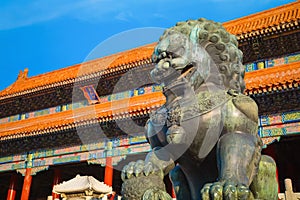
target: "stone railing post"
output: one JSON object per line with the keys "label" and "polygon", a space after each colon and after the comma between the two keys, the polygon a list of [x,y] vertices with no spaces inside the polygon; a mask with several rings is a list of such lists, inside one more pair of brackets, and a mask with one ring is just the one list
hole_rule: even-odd
{"label": "stone railing post", "polygon": [[293,192],[293,188],[291,179],[285,179],[285,193],[283,194],[279,194],[279,199],[282,200],[299,200],[300,198],[300,193],[295,193]]}

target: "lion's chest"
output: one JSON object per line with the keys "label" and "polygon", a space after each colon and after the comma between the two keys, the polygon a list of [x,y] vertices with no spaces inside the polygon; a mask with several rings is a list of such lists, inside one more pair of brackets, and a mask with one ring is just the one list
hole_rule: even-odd
{"label": "lion's chest", "polygon": [[225,105],[229,101],[230,97],[225,91],[213,92],[206,91],[197,94],[191,99],[179,102],[175,102],[167,106],[168,110],[168,127],[172,127],[174,125],[182,127],[184,130],[184,134],[180,135],[180,139],[179,143],[185,143],[189,148],[190,152],[196,155],[200,158],[204,158],[211,150],[217,142],[221,134],[223,127],[223,116]]}

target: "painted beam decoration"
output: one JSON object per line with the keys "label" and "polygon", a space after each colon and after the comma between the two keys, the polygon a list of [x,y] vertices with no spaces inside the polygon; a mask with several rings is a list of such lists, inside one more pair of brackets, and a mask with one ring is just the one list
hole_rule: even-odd
{"label": "painted beam decoration", "polygon": [[1,157],[0,160],[0,172],[3,171],[9,171],[11,170],[22,169],[26,167],[25,161],[26,163],[27,155],[25,154],[22,154],[18,155],[13,155],[5,157]]}
{"label": "painted beam decoration", "polygon": [[[143,152],[149,152],[151,148],[146,139],[145,136],[140,134],[141,135],[120,138],[116,138],[98,143],[84,145],[80,145],[71,147],[38,151],[29,153],[30,155],[25,154],[3,157],[0,158],[0,172],[7,171],[16,170],[21,171],[26,168],[30,167],[34,169],[46,169],[42,167],[61,164],[73,163],[85,161],[89,163],[98,164],[105,166],[106,162],[106,157],[113,157],[113,165],[117,165],[120,161],[126,158],[126,156]],[[107,148],[108,144],[112,144],[110,149]],[[31,157],[29,162],[28,157]],[[30,163],[30,166],[27,164]]]}
{"label": "painted beam decoration", "polygon": [[284,112],[279,114],[265,115],[260,116],[259,123],[260,126],[267,126],[277,124],[287,123],[296,122],[300,121],[300,111],[292,111],[290,112]]}
{"label": "painted beam decoration", "polygon": [[[105,165],[105,161],[107,156],[113,157],[113,165],[117,165],[120,160],[125,159],[127,155],[150,151],[150,147],[144,135],[143,134],[131,137],[112,138],[113,139],[97,143],[85,145],[81,145],[64,148],[46,150],[31,152],[32,156],[32,167],[35,168],[46,166],[76,162],[86,161],[90,163]],[[281,136],[296,134],[300,134],[300,111],[293,111],[291,112],[287,112],[276,114],[260,116],[259,123],[259,134],[263,139],[264,143],[268,144],[280,139]],[[27,154],[22,154],[20,155],[9,156],[0,158],[0,171],[20,170],[26,168]],[[111,146],[110,149],[106,147]]]}
{"label": "painted beam decoration", "polygon": [[291,63],[298,62],[300,61],[300,52],[297,52],[283,57],[270,59],[266,60],[260,60],[252,63],[246,64],[245,65],[245,71],[248,72],[249,72],[261,69],[267,68],[274,67],[282,65]]}
{"label": "painted beam decoration", "polygon": [[276,125],[271,126],[261,127],[259,129],[259,134],[262,138],[266,137],[281,136],[289,135],[300,134],[300,122],[295,122],[297,123],[292,123]]}
{"label": "painted beam decoration", "polygon": [[281,136],[293,135],[300,134],[300,111],[289,111],[291,112],[286,112],[277,114],[267,115],[260,116],[259,121],[259,134],[261,138],[262,138],[265,145],[271,144],[275,141],[279,141]]}
{"label": "painted beam decoration", "polygon": [[160,85],[154,85],[152,86],[151,86],[140,88],[135,89],[127,91],[114,94],[109,95],[102,97],[100,97],[100,103],[102,103],[114,101],[123,99],[128,98],[145,94],[153,93],[154,92],[158,92],[162,91],[162,86]]}

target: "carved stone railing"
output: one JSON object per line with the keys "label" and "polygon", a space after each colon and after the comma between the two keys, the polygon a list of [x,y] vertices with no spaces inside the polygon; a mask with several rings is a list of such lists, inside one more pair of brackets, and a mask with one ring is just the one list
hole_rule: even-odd
{"label": "carved stone railing", "polygon": [[291,179],[285,179],[285,189],[286,189],[285,193],[279,193],[278,196],[279,200],[300,200],[300,193],[294,193],[293,190],[292,183]]}

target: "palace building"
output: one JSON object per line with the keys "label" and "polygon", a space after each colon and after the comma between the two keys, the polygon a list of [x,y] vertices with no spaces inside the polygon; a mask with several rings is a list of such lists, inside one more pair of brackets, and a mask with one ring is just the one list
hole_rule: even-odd
{"label": "palace building", "polygon": [[[54,199],[59,199],[59,195],[52,193],[53,186],[63,181],[67,181],[79,174],[83,176],[92,176],[98,180],[112,187],[116,193],[120,195],[121,183],[120,172],[124,165],[133,160],[144,158],[146,153],[151,151],[143,132],[143,128],[152,110],[164,104],[165,98],[162,93],[162,86],[152,82],[149,73],[154,67],[151,58],[155,43],[144,46],[36,76],[28,77],[28,68],[20,72],[17,79],[12,85],[0,92],[0,200],[28,199],[33,200],[45,199],[51,195]],[[259,109],[259,134],[262,138],[265,145],[262,153],[272,156],[277,163],[280,191],[284,191],[284,179],[291,178],[294,186],[294,191],[300,191],[300,160],[297,154],[300,148],[300,0],[292,3],[223,23],[224,27],[231,33],[237,36],[240,48],[244,54],[245,77],[246,87],[245,93],[257,102]]]}

